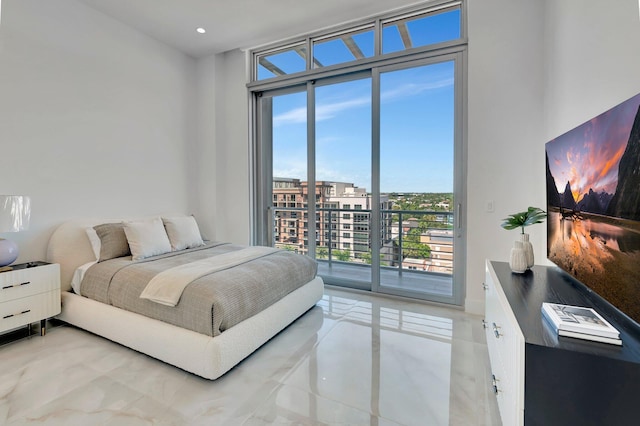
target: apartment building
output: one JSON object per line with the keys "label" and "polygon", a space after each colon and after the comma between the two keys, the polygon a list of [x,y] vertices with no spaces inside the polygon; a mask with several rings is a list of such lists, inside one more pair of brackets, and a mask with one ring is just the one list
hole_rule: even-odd
{"label": "apartment building", "polygon": [[[329,251],[340,250],[342,255],[347,252],[350,260],[359,259],[364,254],[369,252],[371,245],[371,222],[372,196],[366,192],[366,188],[357,187],[354,183],[317,181],[315,191],[316,213],[316,239],[323,256],[328,256]],[[306,253],[308,244],[308,182],[293,178],[273,178],[274,240],[277,247],[291,250],[301,253]],[[381,245],[391,240],[391,215],[383,214],[384,219],[381,223],[380,232]],[[380,200],[382,212],[391,211],[392,203],[384,194]]]}

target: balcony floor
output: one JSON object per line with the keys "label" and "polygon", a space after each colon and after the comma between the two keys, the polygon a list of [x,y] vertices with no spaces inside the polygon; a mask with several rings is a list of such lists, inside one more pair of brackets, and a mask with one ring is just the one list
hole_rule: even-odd
{"label": "balcony floor", "polygon": [[[452,297],[453,281],[451,276],[435,274],[430,274],[404,269],[402,271],[402,275],[398,275],[398,270],[382,268],[381,271],[381,286],[398,290],[408,290],[408,291],[447,297]],[[341,262],[332,262],[330,266],[327,261],[319,261],[318,270],[318,274],[324,278],[326,282],[330,283],[332,278],[343,280],[362,282],[371,283],[371,268],[367,266],[350,264]]]}

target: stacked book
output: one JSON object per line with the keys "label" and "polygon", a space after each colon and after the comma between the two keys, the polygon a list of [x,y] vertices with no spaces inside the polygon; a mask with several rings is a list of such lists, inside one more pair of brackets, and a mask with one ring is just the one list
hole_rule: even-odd
{"label": "stacked book", "polygon": [[559,336],[564,336],[594,341],[618,345],[623,345],[617,330],[593,309],[589,308],[549,303],[543,303],[542,308],[542,314]]}

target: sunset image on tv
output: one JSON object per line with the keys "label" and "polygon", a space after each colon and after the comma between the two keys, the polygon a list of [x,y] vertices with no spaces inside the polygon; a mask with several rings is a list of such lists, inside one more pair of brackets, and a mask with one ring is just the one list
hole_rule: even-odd
{"label": "sunset image on tv", "polygon": [[640,324],[640,94],[617,106],[547,143],[546,152],[548,258]]}

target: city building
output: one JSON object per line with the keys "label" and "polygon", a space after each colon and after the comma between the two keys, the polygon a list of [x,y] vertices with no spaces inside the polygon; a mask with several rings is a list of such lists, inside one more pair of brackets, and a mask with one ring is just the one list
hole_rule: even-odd
{"label": "city building", "polygon": [[[356,187],[353,183],[317,181],[315,190],[316,212],[316,238],[321,255],[318,257],[328,256],[330,251],[339,250],[343,253],[348,252],[348,260],[362,259],[363,255],[369,253],[371,246],[370,238],[372,198],[365,188]],[[297,178],[273,178],[274,240],[276,247],[292,250],[301,253],[306,253],[308,245],[308,183]],[[381,246],[392,239],[391,224],[391,215],[385,214],[386,219],[381,222],[380,238]],[[392,210],[392,203],[384,194],[380,201],[383,212]]]}

